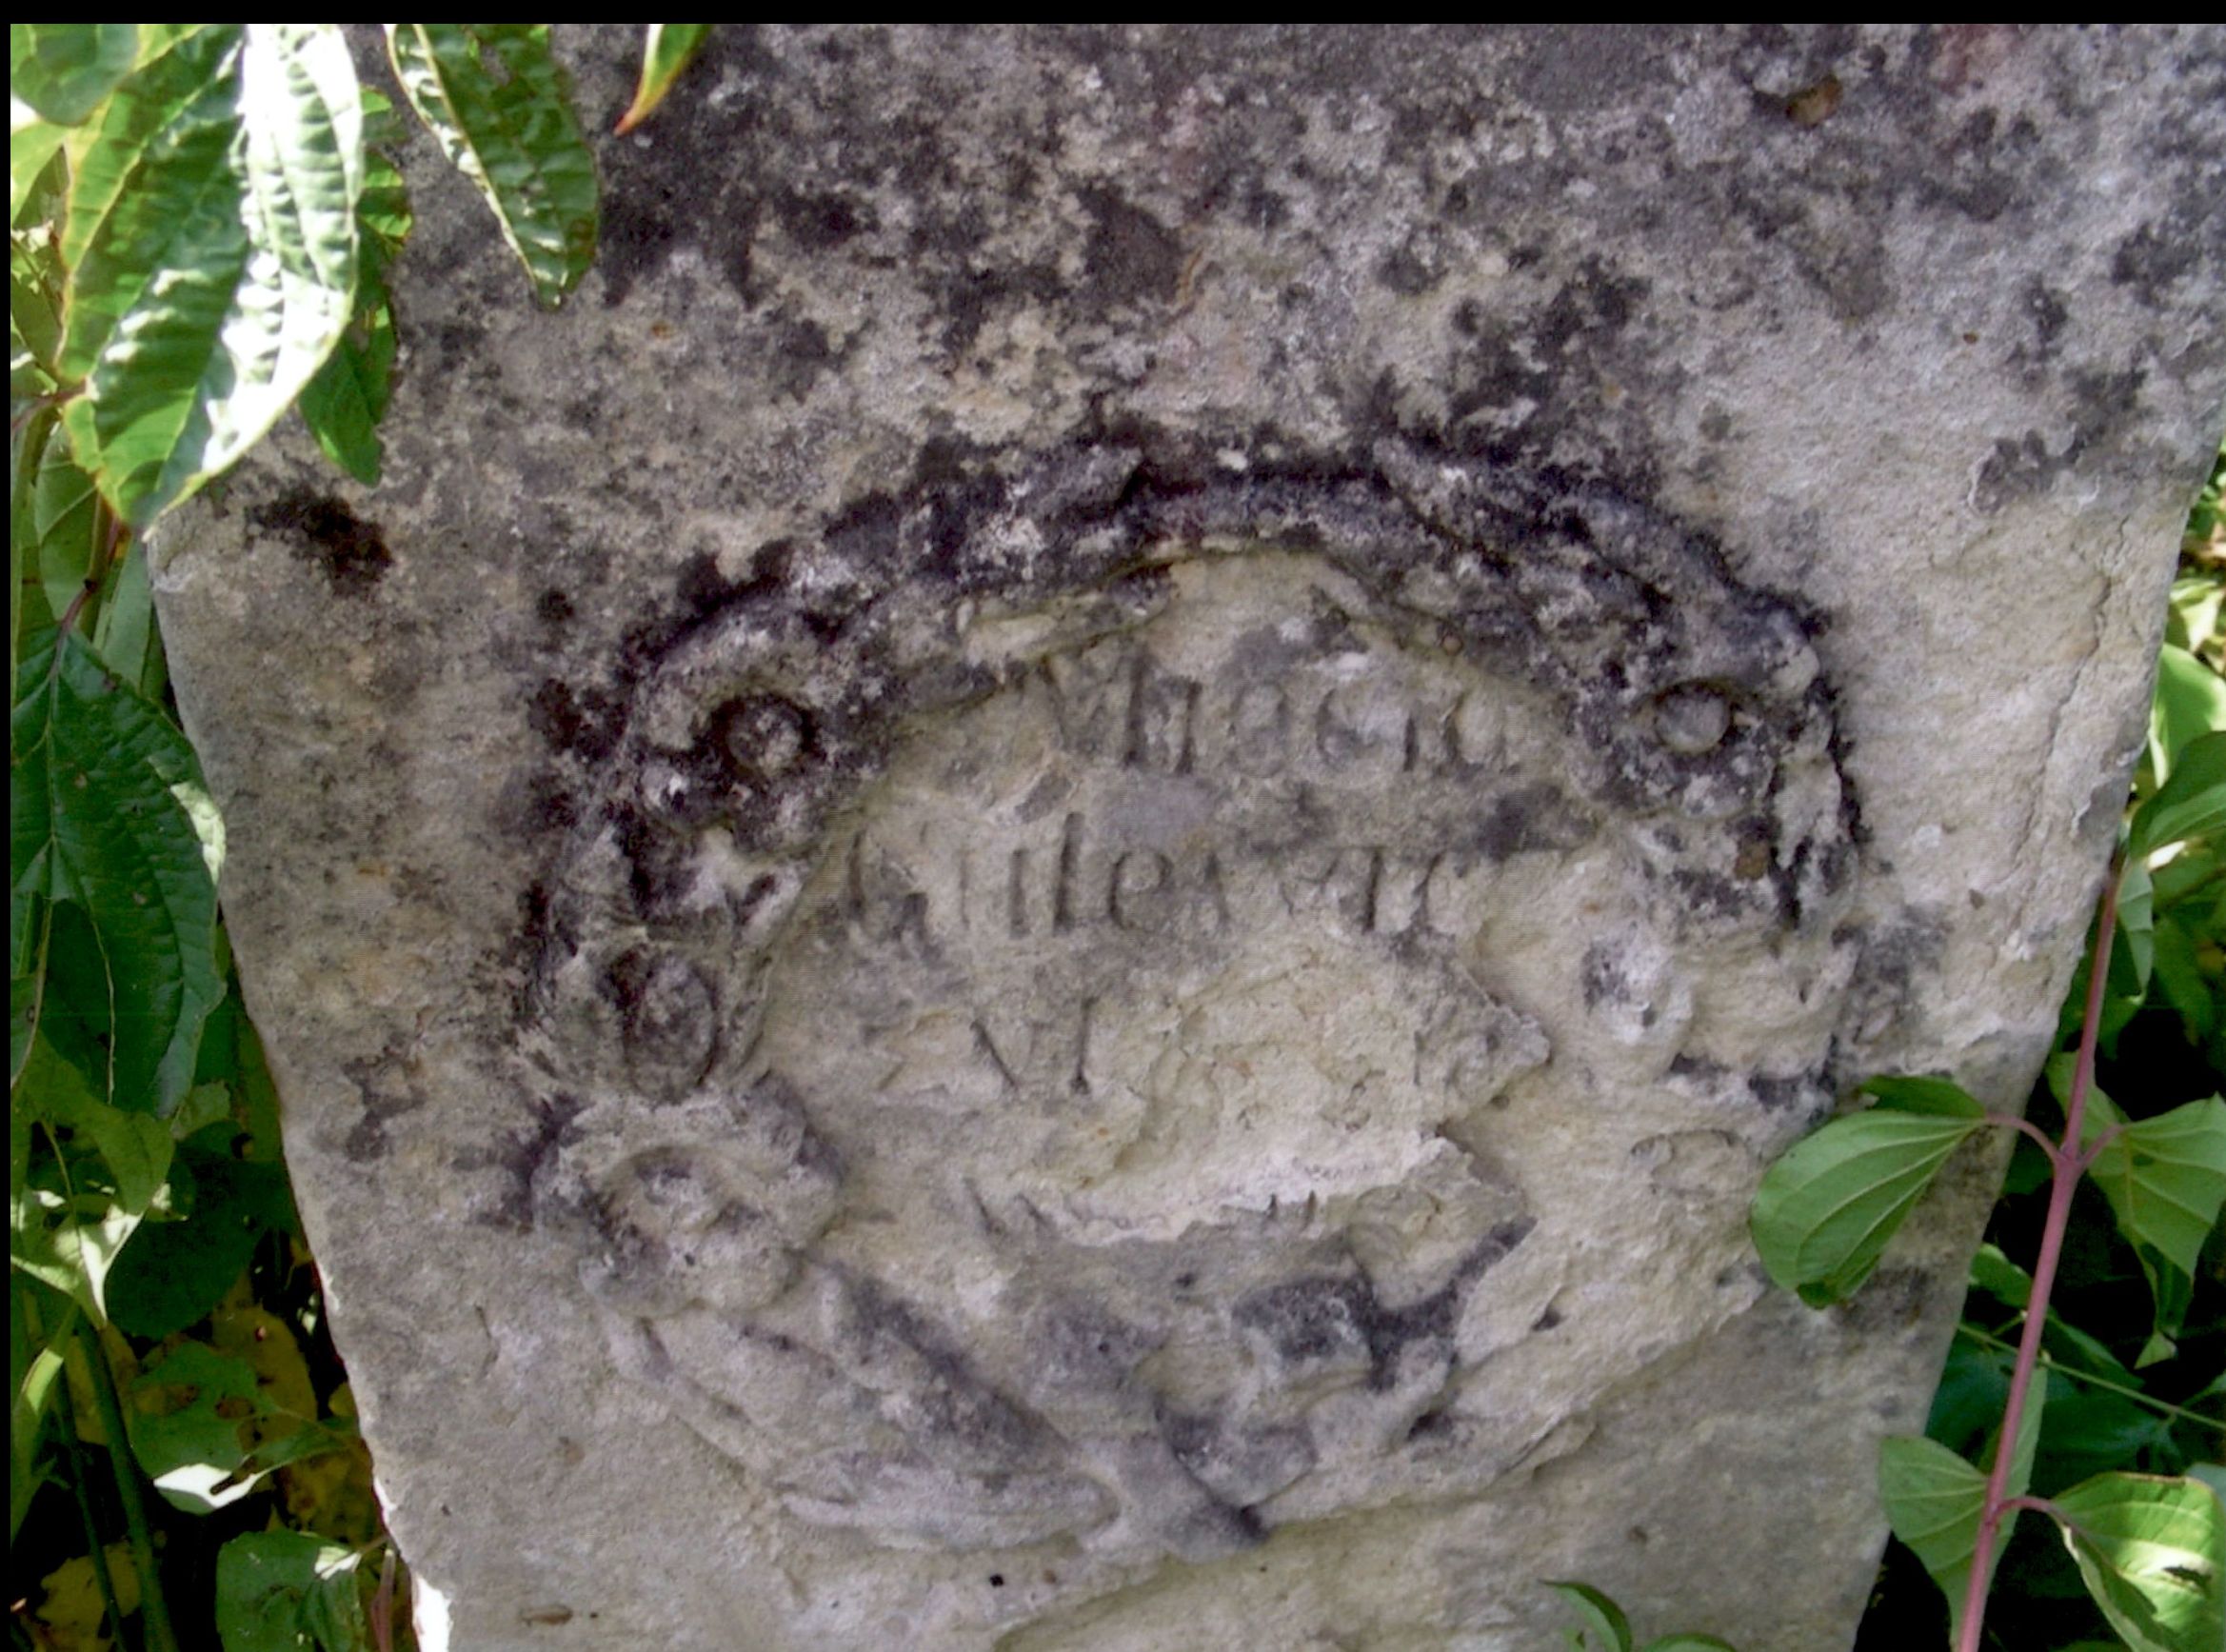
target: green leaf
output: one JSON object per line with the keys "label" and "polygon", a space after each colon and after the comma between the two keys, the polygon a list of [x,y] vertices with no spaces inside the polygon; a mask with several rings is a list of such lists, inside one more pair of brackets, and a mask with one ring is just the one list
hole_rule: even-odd
{"label": "green leaf", "polygon": [[79,636],[48,632],[30,646],[20,668],[12,724],[11,803],[11,906],[37,897],[77,905],[90,924],[109,983],[113,1037],[106,1072],[96,1076],[96,1090],[116,1106],[168,1116],[190,1085],[200,1027],[225,991],[215,962],[216,900],[212,861],[222,846],[190,747],[159,710],[110,673]]}
{"label": "green leaf", "polygon": [[2011,1307],[2024,1308],[2030,1300],[2032,1278],[2024,1269],[2012,1263],[1997,1245],[1988,1243],[1982,1244],[1973,1258],[1969,1272],[1971,1285],[1987,1291]]}
{"label": "green leaf", "polygon": [[11,187],[10,219],[11,226],[24,218],[26,204],[30,200],[53,157],[60,151],[70,132],[65,128],[35,120],[23,124],[11,124],[10,155]]}
{"label": "green leaf", "polygon": [[[1948,1601],[1952,1625],[1959,1627],[1985,1501],[1987,1475],[1944,1446],[1927,1438],[1893,1437],[1880,1442],[1879,1489],[1891,1529],[1916,1555]],[[2046,1371],[2035,1370],[2004,1493],[2008,1498],[2021,1496],[2029,1483],[2046,1400]],[[2016,1515],[2005,1516],[1992,1555],[1996,1564],[2007,1547]]]}
{"label": "green leaf", "polygon": [[2181,747],[2164,785],[2134,814],[2127,860],[2141,859],[2171,844],[2219,831],[2226,824],[2226,731],[2203,733]]}
{"label": "green leaf", "polygon": [[151,701],[160,693],[165,673],[154,620],[150,582],[144,546],[133,539],[112,565],[103,592],[93,636],[94,648],[123,680]]}
{"label": "green leaf", "polygon": [[389,54],[404,92],[453,164],[481,189],[543,303],[557,305],[573,289],[592,260],[598,229],[597,186],[592,158],[571,108],[565,77],[549,53],[547,26],[511,25],[387,25]]}
{"label": "green leaf", "polygon": [[2193,1041],[2198,1041],[2217,1028],[2226,987],[2212,978],[2215,971],[2206,968],[2195,936],[2174,917],[2158,920],[2154,932],[2154,979],[2163,998],[2179,1015]]}
{"label": "green leaf", "polygon": [[1719,1638],[1705,1634],[1680,1633],[1659,1638],[1649,1643],[1642,1652],[1737,1652],[1730,1643]]}
{"label": "green leaf", "polygon": [[254,1475],[239,1473],[250,1455],[242,1441],[242,1425],[268,1412],[253,1369],[246,1362],[220,1355],[204,1344],[188,1342],[149,1366],[132,1385],[133,1404],[126,1411],[132,1454],[168,1503],[190,1513],[206,1513],[244,1497],[253,1489]]}
{"label": "green leaf", "polygon": [[1867,1080],[1858,1091],[1876,1097],[1878,1108],[1924,1116],[1973,1121],[1982,1120],[1985,1112],[1979,1104],[1958,1085],[1943,1078],[1918,1076],[1881,1076]]}
{"label": "green leaf", "polygon": [[10,24],[11,98],[28,106],[41,120],[69,128],[84,121],[131,68],[137,49],[137,28],[129,24]]}
{"label": "green leaf", "polygon": [[66,1295],[105,1324],[107,1280],[113,1260],[141,1222],[141,1216],[91,1195],[75,1200],[50,1187],[28,1187],[10,1198],[10,1266]]}
{"label": "green leaf", "polygon": [[[408,232],[412,220],[401,174],[384,153],[367,149],[365,186],[357,212],[360,247],[357,284],[351,318],[337,348],[305,388],[299,406],[304,419],[328,457],[367,486],[376,486],[382,473],[383,447],[375,429],[388,406],[398,342],[387,275]],[[383,120],[390,107],[380,93],[363,93],[367,120]]]}
{"label": "green leaf", "polygon": [[[2187,746],[2201,736],[2226,728],[2226,681],[2191,651],[2167,643],[2161,647],[2153,710],[2151,750],[2153,766],[2159,781],[2166,781]],[[2216,612],[2215,592],[2212,612]]]}
{"label": "green leaf", "polygon": [[215,1625],[224,1652],[368,1652],[370,1641],[360,1605],[356,1579],[360,1553],[307,1533],[280,1530],[242,1535],[228,1542],[219,1552],[216,1572]]}
{"label": "green leaf", "polygon": [[1631,1652],[1633,1638],[1625,1616],[1613,1600],[1596,1587],[1577,1582],[1547,1581],[1545,1585],[1560,1594],[1583,1622],[1584,1634],[1598,1639],[1590,1642],[1572,1630],[1570,1644],[1587,1648],[1587,1652]]}
{"label": "green leaf", "polygon": [[48,1039],[36,1038],[19,1084],[18,1100],[30,1114],[55,1128],[67,1130],[92,1147],[113,1179],[114,1203],[131,1217],[145,1214],[167,1181],[173,1144],[168,1125],[149,1114],[128,1112],[100,1101],[88,1086],[82,1073],[56,1054]]}
{"label": "green leaf", "polygon": [[634,129],[659,106],[684,70],[700,50],[714,26],[705,25],[647,25],[643,65],[634,99],[614,130],[622,135]]}
{"label": "green leaf", "polygon": [[2174,647],[2196,653],[2218,635],[2221,607],[2226,605],[2226,575],[2196,573],[2176,578],[2170,590],[2167,640]]}
{"label": "green leaf", "polygon": [[44,1419],[64,1364],[64,1352],[75,1324],[76,1307],[63,1300],[55,1310],[40,1316],[40,1324],[53,1326],[42,1335],[35,1330],[26,1303],[35,1287],[11,1273],[10,1282],[11,1324],[10,1543],[14,1542],[33,1495],[48,1477],[41,1449]]}
{"label": "green leaf", "polygon": [[2120,1393],[2070,1380],[2059,1383],[2051,1395],[2043,1426],[2048,1447],[2045,1469],[2057,1487],[2103,1470],[2135,1469],[2172,1472],[2185,1462],[2173,1438],[2171,1417]]}
{"label": "green leaf", "polygon": [[2226,1509],[2209,1486],[2191,1479],[2172,1479],[2114,1472],[2099,1475],[2054,1498],[2052,1511],[2095,1602],[2133,1652],[2214,1652],[2226,1639]]}
{"label": "green leaf", "polygon": [[[2214,1096],[2127,1125],[2096,1155],[2090,1172],[2106,1195],[2125,1235],[2137,1244],[2151,1246],[2184,1274],[2194,1275],[2203,1244],[2215,1227],[2226,1200],[2226,1100]],[[2085,1134],[2090,1141],[2117,1121],[2109,1116],[2117,1110],[2098,1091],[2091,1096]]]}
{"label": "green leaf", "polygon": [[2128,860],[2121,872],[2117,914],[2117,927],[2108,984],[2115,996],[2131,1000],[2137,1006],[2144,1001],[2152,970],[2154,946],[2154,884],[2144,860]]}
{"label": "green leaf", "polygon": [[1808,1304],[1819,1307],[1851,1295],[1872,1272],[1890,1239],[1958,1145],[1983,1124],[1977,1104],[1935,1081],[1876,1081],[1896,1087],[1880,1091],[1881,1104],[1869,1111],[1832,1121],[1797,1144],[1765,1172],[1755,1201],[1750,1226],[1757,1249],[1774,1282],[1798,1291]]}
{"label": "green leaf", "polygon": [[50,443],[44,453],[32,492],[31,522],[39,555],[39,572],[47,607],[57,617],[69,610],[85,587],[95,559],[96,539],[105,532],[97,488],[91,479],[72,461],[66,443]]}
{"label": "green leaf", "polygon": [[1926,1436],[1960,1455],[1980,1445],[2002,1415],[2014,1364],[2014,1353],[1980,1342],[1967,1333],[1969,1326],[1959,1326],[1933,1401],[1926,1426]]}
{"label": "green leaf", "polygon": [[73,172],[63,250],[70,276],[62,371],[83,383],[63,412],[77,458],[129,524],[140,527],[235,461],[289,407],[342,335],[355,289],[357,199],[363,186],[362,112],[353,65],[336,25],[256,25],[186,28],[149,51],[113,92],[99,121],[71,137]]}
{"label": "green leaf", "polygon": [[249,1263],[255,1244],[266,1232],[293,1226],[289,1193],[280,1166],[247,1163],[189,1141],[180,1144],[172,1170],[172,1203],[184,1219],[146,1223],[132,1235],[113,1259],[107,1283],[107,1310],[118,1328],[141,1337],[161,1338],[184,1329],[212,1310]]}

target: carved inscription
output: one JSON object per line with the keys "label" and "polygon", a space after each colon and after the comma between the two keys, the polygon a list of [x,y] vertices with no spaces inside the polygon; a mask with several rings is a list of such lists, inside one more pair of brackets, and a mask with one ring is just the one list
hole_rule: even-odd
{"label": "carved inscription", "polygon": [[[640,693],[613,796],[564,871],[544,1038],[553,1133],[532,1188],[537,1215],[581,1236],[581,1278],[620,1363],[797,1517],[897,1543],[978,1550],[1065,1538],[1107,1555],[1224,1555],[1279,1524],[1394,1500],[1472,1492],[1539,1449],[1577,1392],[1605,1388],[1667,1327],[1664,1291],[1626,1268],[1650,1223],[1690,1224],[1736,1311],[1744,1230],[1634,1146],[1706,1139],[1725,1185],[1791,1121],[1684,1083],[1706,975],[1779,1049],[1828,1037],[1836,953],[1826,909],[1786,913],[1833,885],[1845,825],[1799,629],[1645,527],[1672,600],[1634,604],[1632,577],[1596,560],[1500,570],[1454,549],[1421,560],[1367,515],[1339,556],[1232,548],[1165,558],[1148,578],[966,607],[950,626],[921,603],[830,664],[818,627],[741,607],[676,648]],[[1610,1339],[1542,1388],[1538,1376],[1598,1324]],[[1799,1091],[1792,1073],[1748,1081],[1754,1094]]]}

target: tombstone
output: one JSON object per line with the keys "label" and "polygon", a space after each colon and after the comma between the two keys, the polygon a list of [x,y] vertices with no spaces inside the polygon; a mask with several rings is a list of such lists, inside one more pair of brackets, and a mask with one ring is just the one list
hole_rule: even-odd
{"label": "tombstone", "polygon": [[[285,432],[167,537],[159,595],[181,706],[230,826],[224,895],[243,979],[284,1096],[288,1157],[395,1537],[457,1647],[1123,1649],[1261,1646],[1520,1652],[1560,1644],[1546,1577],[1605,1586],[1652,1632],[1704,1628],[1757,1652],[1847,1645],[1884,1535],[1871,1468],[1881,1435],[1920,1431],[2002,1148],[1960,1157],[1858,1300],[1817,1313],[1766,1285],[1745,1233],[1762,1166],[1877,1071],[1945,1071],[2015,1108],[2048,1045],[2137,749],[2178,522],[2215,438],[2220,394],[2219,30],[2080,32],[1941,30],[728,31],[639,135],[604,141],[604,250],[570,307],[536,313],[475,202],[418,144],[387,482],[358,489]],[[592,129],[625,104],[637,31],[564,31]]]}

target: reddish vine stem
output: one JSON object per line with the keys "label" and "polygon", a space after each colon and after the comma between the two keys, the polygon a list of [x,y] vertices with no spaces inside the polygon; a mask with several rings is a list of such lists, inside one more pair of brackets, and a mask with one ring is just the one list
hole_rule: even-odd
{"label": "reddish vine stem", "polygon": [[2121,865],[2115,855],[2109,866],[2098,910],[2077,1054],[2065,1107],[2064,1133],[2059,1146],[2052,1152],[2052,1186],[2026,1312],[1966,1585],[1956,1652],[1980,1652],[1986,1596],[2004,1518],[2029,1502],[2008,1497],[2007,1485],[2031,1386],[2038,1363],[2050,1298],[2072,1209],[2073,1194],[2094,1155],[2080,1151],[2086,1104],[2092,1084],[2115,930]]}

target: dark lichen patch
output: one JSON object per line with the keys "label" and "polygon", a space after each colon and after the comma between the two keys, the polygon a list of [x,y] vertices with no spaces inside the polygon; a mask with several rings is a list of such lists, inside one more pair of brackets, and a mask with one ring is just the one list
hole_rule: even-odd
{"label": "dark lichen patch", "polygon": [[1273,1358],[1298,1374],[1350,1363],[1365,1367],[1370,1388],[1386,1389],[1397,1380],[1401,1358],[1412,1345],[1426,1345],[1441,1358],[1451,1360],[1451,1337],[1461,1302],[1478,1279],[1522,1243],[1535,1226],[1534,1218],[1522,1217],[1498,1224],[1464,1258],[1451,1279],[1432,1294],[1398,1308],[1384,1303],[1371,1281],[1363,1274],[1321,1276],[1288,1281],[1252,1293],[1238,1303],[1231,1318],[1240,1328],[1255,1336]]}
{"label": "dark lichen patch", "polygon": [[822,378],[839,363],[841,356],[825,328],[816,321],[790,315],[776,316],[765,347],[768,383],[776,395],[801,401],[807,397]]}
{"label": "dark lichen patch", "polygon": [[1154,216],[1109,189],[1088,188],[1079,192],[1093,223],[1083,250],[1088,290],[1101,305],[1164,303],[1175,299],[1186,256],[1180,237]]}
{"label": "dark lichen patch", "polygon": [[607,753],[618,735],[609,721],[613,709],[606,696],[591,688],[583,695],[563,679],[547,678],[536,688],[527,708],[527,725],[554,749],[593,761]]}
{"label": "dark lichen patch", "polygon": [[1551,783],[1540,782],[1497,794],[1480,814],[1470,838],[1461,846],[1498,865],[1525,852],[1564,852],[1580,846],[1594,835],[1594,824],[1581,808]]}
{"label": "dark lichen patch", "polygon": [[456,1157],[454,1167],[465,1172],[490,1169],[500,1172],[502,1185],[493,1206],[479,1219],[482,1224],[522,1232],[531,1228],[536,1215],[535,1184],[539,1175],[563,1148],[582,1140],[574,1121],[587,1106],[582,1098],[561,1094],[547,1099],[527,1098],[529,1118],[525,1127],[500,1137],[491,1152],[467,1152]]}
{"label": "dark lichen patch", "polygon": [[363,1111],[344,1141],[344,1153],[352,1163],[368,1163],[385,1157],[390,1148],[388,1132],[390,1122],[426,1106],[428,1098],[392,1056],[342,1063],[342,1069],[357,1086]]}
{"label": "dark lichen patch", "polygon": [[806,250],[823,251],[841,247],[858,235],[878,228],[878,217],[871,204],[847,191],[815,192],[794,189],[775,198],[774,211],[788,238]]}
{"label": "dark lichen patch", "polygon": [[1994,515],[2012,504],[2046,493],[2062,468],[2059,459],[2051,454],[2041,431],[2031,428],[2018,437],[1997,437],[1989,455],[1981,461],[1972,482],[1971,502],[1983,514]]}
{"label": "dark lichen patch", "polygon": [[394,562],[378,526],[360,519],[345,500],[296,488],[249,512],[251,522],[261,531],[285,538],[293,553],[322,569],[336,593],[346,596],[368,595]]}
{"label": "dark lichen patch", "polygon": [[2115,284],[2132,287],[2147,305],[2161,306],[2167,289],[2191,275],[2203,256],[2200,243],[2181,233],[2161,231],[2155,223],[2146,223],[2124,238],[2114,252],[2110,276]]}
{"label": "dark lichen patch", "polygon": [[576,609],[571,598],[562,589],[552,587],[542,591],[535,601],[535,617],[551,631],[560,631],[569,625],[575,617]]}

